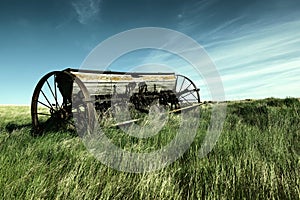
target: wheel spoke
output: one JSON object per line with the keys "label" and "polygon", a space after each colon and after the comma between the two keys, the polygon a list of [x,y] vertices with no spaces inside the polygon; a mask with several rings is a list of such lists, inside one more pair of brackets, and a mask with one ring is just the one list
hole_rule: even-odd
{"label": "wheel spoke", "polygon": [[184,78],[179,91],[180,92],[182,88],[185,81],[185,80]]}
{"label": "wheel spoke", "polygon": [[189,93],[183,96],[179,96],[181,97],[185,97],[189,95],[193,95],[196,100],[198,98],[194,95],[194,91],[190,90]]}
{"label": "wheel spoke", "polygon": [[193,84],[191,83],[185,88],[187,89]]}
{"label": "wheel spoke", "polygon": [[189,104],[193,104],[191,103],[184,97],[180,97],[183,99]]}
{"label": "wheel spoke", "polygon": [[51,116],[51,114],[43,113],[34,113],[40,115]]}
{"label": "wheel spoke", "polygon": [[49,100],[48,99],[42,89],[41,91],[44,97],[48,103],[51,107],[53,110],[53,107]]}
{"label": "wheel spoke", "polygon": [[187,89],[184,90],[178,93],[178,96],[180,96],[190,91]]}
{"label": "wheel spoke", "polygon": [[183,94],[187,92],[192,91],[187,89],[193,84],[191,82],[189,86],[188,84],[187,88],[186,86],[184,90],[181,90],[181,88],[179,93],[182,93]]}
{"label": "wheel spoke", "polygon": [[196,98],[194,99],[199,99],[193,94],[195,93],[190,93]]}
{"label": "wheel spoke", "polygon": [[39,103],[49,108],[50,110],[51,108],[51,107],[40,101],[36,101]]}
{"label": "wheel spoke", "polygon": [[189,93],[183,96],[179,96],[183,98],[187,96],[192,94],[190,91]]}
{"label": "wheel spoke", "polygon": [[48,83],[48,79],[46,82],[51,92],[53,97],[54,97],[56,104],[56,106],[55,106],[57,110],[57,107],[58,103],[57,98],[52,89],[50,86],[49,81]]}

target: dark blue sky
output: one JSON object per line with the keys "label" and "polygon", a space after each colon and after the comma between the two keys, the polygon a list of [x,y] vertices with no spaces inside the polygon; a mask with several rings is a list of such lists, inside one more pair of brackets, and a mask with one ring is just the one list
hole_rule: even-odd
{"label": "dark blue sky", "polygon": [[[191,37],[202,45],[215,63],[223,81],[227,99],[262,98],[271,96],[278,97],[295,96],[299,97],[300,57],[300,1],[296,0],[235,1],[209,0],[198,1],[194,0],[181,1],[177,0],[170,1],[140,0],[125,1],[109,0],[36,1],[30,0],[26,1],[2,0],[0,4],[0,55],[1,81],[0,88],[2,92],[0,100],[0,104],[29,104],[33,90],[38,80],[46,73],[53,70],[61,70],[68,67],[79,68],[83,60],[96,45],[110,36],[129,29],[143,27],[162,27],[176,30],[186,34]],[[145,57],[144,61],[157,57],[157,61],[164,62],[169,56],[159,56],[154,52]]]}

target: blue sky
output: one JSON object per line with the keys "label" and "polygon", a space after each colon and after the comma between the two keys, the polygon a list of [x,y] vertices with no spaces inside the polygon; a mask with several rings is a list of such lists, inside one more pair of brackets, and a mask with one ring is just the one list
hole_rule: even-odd
{"label": "blue sky", "polygon": [[[203,46],[215,64],[221,76],[225,90],[226,99],[235,99],[277,97],[284,98],[288,96],[300,97],[300,4],[299,0],[287,0],[241,1],[204,0],[200,1],[192,0],[183,1],[177,0],[170,1],[140,0],[125,1],[109,0],[98,0],[38,1],[30,0],[26,1],[2,0],[0,4],[0,69],[1,91],[0,104],[30,104],[31,98],[35,85],[42,76],[50,71],[63,69],[69,67],[78,69],[88,53],[102,41],[115,34],[132,28],[149,27],[162,27],[179,31],[191,37]],[[170,56],[157,51],[145,52],[141,54],[131,54],[131,58],[138,64],[150,62],[168,62],[179,66],[181,62],[174,63],[174,59],[168,60]],[[206,86],[199,82],[200,89]]]}

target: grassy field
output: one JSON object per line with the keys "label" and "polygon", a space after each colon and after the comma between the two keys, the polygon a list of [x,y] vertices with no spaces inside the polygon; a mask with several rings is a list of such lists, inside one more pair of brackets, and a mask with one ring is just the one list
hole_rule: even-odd
{"label": "grassy field", "polygon": [[[269,99],[235,103],[228,103],[226,120],[223,131],[214,149],[204,158],[199,158],[197,153],[207,129],[210,118],[210,108],[201,109],[201,121],[196,137],[189,150],[179,159],[165,168],[157,171],[145,173],[128,173],[115,170],[104,165],[93,157],[86,149],[81,140],[74,133],[65,131],[51,132],[39,137],[31,137],[31,129],[30,108],[23,106],[0,106],[0,191],[1,199],[37,199],[41,198],[50,199],[60,198],[79,199],[294,199],[300,199],[300,104],[297,99],[289,98],[281,100],[270,98]],[[157,137],[149,142],[138,142],[131,140],[125,140],[124,148],[130,141],[137,145],[145,145],[157,147],[165,144],[169,141],[177,127],[176,123],[170,123]],[[112,130],[109,134],[112,139],[118,141],[119,137],[126,137],[118,130]]]}

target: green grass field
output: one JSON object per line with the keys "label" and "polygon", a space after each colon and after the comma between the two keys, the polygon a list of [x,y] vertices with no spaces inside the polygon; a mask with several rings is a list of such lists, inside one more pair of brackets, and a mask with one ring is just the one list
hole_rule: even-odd
{"label": "green grass field", "polygon": [[[187,152],[183,156],[167,167],[157,171],[141,173],[128,173],[115,170],[104,165],[96,159],[87,151],[80,138],[73,133],[65,131],[49,132],[42,136],[36,137],[31,136],[31,129],[30,108],[22,106],[0,106],[0,191],[1,199],[60,199],[64,198],[75,199],[294,199],[300,199],[300,103],[297,99],[289,98],[281,100],[270,98],[269,99],[245,102],[228,103],[227,116],[222,133],[215,147],[205,158],[199,158],[197,153],[207,129],[210,117],[210,108],[201,109],[200,125],[194,141]],[[116,143],[121,140],[121,146],[125,148],[133,141],[136,149],[147,149],[158,148],[169,141],[177,127],[176,123],[169,123],[159,135],[146,142],[127,139],[119,130],[111,130],[109,135]],[[171,116],[176,121],[176,116]]]}

